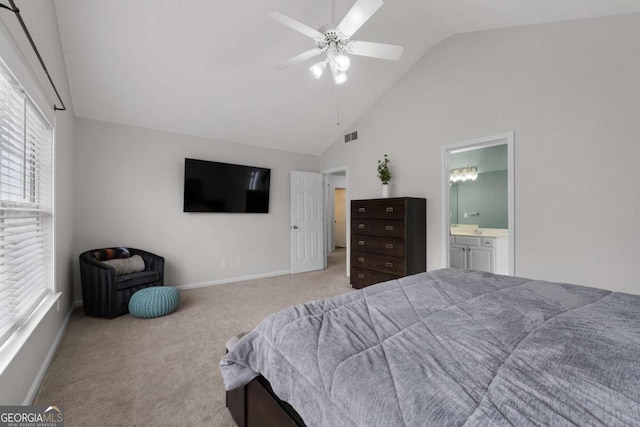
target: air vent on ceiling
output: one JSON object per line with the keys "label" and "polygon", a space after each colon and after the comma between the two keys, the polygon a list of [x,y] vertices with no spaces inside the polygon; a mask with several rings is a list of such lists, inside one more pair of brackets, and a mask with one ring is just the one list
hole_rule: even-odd
{"label": "air vent on ceiling", "polygon": [[357,131],[353,131],[355,132],[348,133],[344,135],[344,139],[345,143],[352,141],[357,139],[358,137]]}

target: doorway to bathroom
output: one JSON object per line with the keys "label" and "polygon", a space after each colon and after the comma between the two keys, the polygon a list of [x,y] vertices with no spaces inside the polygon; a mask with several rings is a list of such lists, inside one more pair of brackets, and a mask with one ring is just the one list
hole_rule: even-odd
{"label": "doorway to bathroom", "polygon": [[458,267],[511,275],[515,273],[514,175],[514,132],[508,133],[442,146],[442,258],[446,267]]}

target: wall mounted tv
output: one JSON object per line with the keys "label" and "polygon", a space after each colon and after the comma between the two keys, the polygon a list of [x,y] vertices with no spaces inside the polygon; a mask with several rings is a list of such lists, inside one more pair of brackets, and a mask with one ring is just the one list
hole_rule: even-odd
{"label": "wall mounted tv", "polygon": [[254,213],[268,213],[271,169],[200,160],[185,158],[184,199],[184,212]]}

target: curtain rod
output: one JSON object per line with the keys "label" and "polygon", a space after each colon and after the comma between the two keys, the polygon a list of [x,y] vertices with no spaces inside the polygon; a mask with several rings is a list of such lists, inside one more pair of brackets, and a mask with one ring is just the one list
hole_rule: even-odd
{"label": "curtain rod", "polygon": [[40,54],[30,33],[27,28],[25,23],[20,14],[20,10],[15,4],[14,0],[9,0],[11,7],[0,3],[0,8],[3,8],[9,10],[15,14],[37,57],[44,71],[47,76],[49,81],[55,92],[59,101],[63,108],[57,107],[54,103],[54,111],[65,111],[66,108],[57,89],[47,68]]}

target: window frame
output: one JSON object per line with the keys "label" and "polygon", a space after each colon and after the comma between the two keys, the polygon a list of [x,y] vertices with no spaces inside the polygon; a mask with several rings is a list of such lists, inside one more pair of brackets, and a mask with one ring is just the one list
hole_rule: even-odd
{"label": "window frame", "polygon": [[0,19],[0,58],[6,67],[22,87],[32,103],[34,108],[46,119],[51,127],[51,139],[50,204],[49,215],[50,227],[48,235],[49,241],[47,245],[48,255],[50,259],[48,268],[45,274],[49,276],[48,281],[50,291],[21,326],[0,347],[0,376],[4,373],[7,368],[18,355],[37,328],[41,325],[56,303],[58,311],[61,293],[58,289],[56,269],[56,247],[55,238],[56,234],[55,217],[56,208],[55,203],[55,169],[56,157],[55,153],[56,141],[56,120],[53,106],[31,68],[4,23]]}

